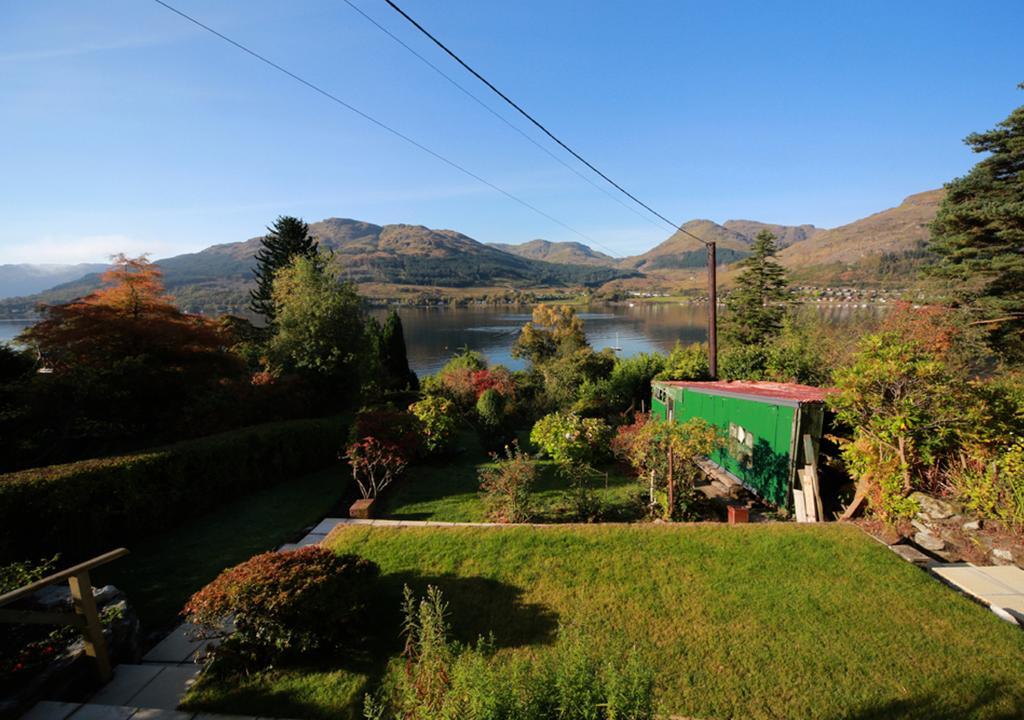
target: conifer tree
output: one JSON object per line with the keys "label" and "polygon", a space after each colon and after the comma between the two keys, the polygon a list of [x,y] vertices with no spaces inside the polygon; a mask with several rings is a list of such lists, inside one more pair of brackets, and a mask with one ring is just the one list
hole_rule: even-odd
{"label": "conifer tree", "polygon": [[257,288],[250,291],[251,300],[250,305],[251,309],[265,318],[269,326],[275,320],[275,308],[273,298],[273,283],[277,272],[281,269],[289,266],[295,257],[302,256],[318,260],[317,240],[309,234],[308,225],[300,219],[292,216],[279,216],[271,226],[267,228],[268,234],[261,239],[261,247],[256,254],[256,266],[253,271],[257,282]]}
{"label": "conifer tree", "polygon": [[410,367],[408,362],[407,351],[402,323],[397,311],[392,310],[385,321],[380,332],[379,352],[382,369],[391,386],[398,388],[409,388],[414,390],[418,388],[418,379]]}
{"label": "conifer tree", "polygon": [[776,259],[775,237],[769,230],[763,230],[756,236],[751,248],[751,254],[737,264],[742,270],[736,281],[736,286],[724,300],[729,313],[723,318],[723,334],[727,341],[740,345],[763,346],[781,330],[786,301],[789,297],[786,272]]}
{"label": "conifer tree", "polygon": [[964,141],[976,152],[990,154],[964,176],[946,184],[947,193],[931,226],[930,250],[939,257],[928,273],[943,280],[950,291],[949,301],[972,309],[989,330],[992,346],[1011,361],[1024,360],[1024,105],[1017,108],[992,131],[970,134]]}

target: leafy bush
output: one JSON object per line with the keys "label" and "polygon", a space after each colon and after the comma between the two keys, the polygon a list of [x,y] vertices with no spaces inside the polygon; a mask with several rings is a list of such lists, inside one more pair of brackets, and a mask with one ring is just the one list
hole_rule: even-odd
{"label": "leafy bush", "polygon": [[409,406],[409,410],[419,422],[419,432],[422,445],[429,454],[440,454],[450,449],[458,433],[459,423],[455,405],[452,401],[443,397],[429,396]]}
{"label": "leafy bush", "polygon": [[555,412],[543,417],[534,424],[530,436],[531,442],[550,458],[559,463],[570,462],[595,462],[607,458],[610,436],[610,429],[606,422],[593,418],[584,418],[572,413]]}
{"label": "leafy bush", "polygon": [[486,360],[481,353],[464,348],[444,365],[435,375],[425,378],[422,384],[424,395],[445,397],[451,400],[463,411],[471,410],[479,394],[490,380],[487,375]]}
{"label": "leafy bush", "polygon": [[573,518],[579,522],[595,522],[601,518],[603,507],[601,500],[595,490],[595,483],[600,474],[590,465],[583,463],[563,463],[558,466],[558,472],[565,481],[567,486],[565,494],[568,505]]}
{"label": "leafy bush", "polygon": [[383,442],[373,437],[367,437],[350,445],[346,453],[346,457],[350,465],[353,477],[357,484],[364,499],[375,498],[401,474],[407,464],[399,448],[389,443]]}
{"label": "leafy bush", "polygon": [[[683,423],[667,421],[651,415],[638,415],[634,423],[620,428],[613,444],[617,455],[630,464],[642,482],[649,483],[653,501],[657,502],[665,519],[679,519],[689,515],[696,496],[695,485],[701,473],[695,461],[708,456],[721,444],[722,440],[717,429],[700,418],[693,418]],[[669,460],[672,456],[672,502],[669,504],[668,480]]]}
{"label": "leafy bush", "polygon": [[514,441],[515,435],[505,413],[506,402],[505,397],[493,388],[484,391],[477,400],[476,410],[480,440],[483,447],[490,451],[498,451]]}
{"label": "leafy bush", "polygon": [[573,408],[577,413],[595,416],[624,412],[648,403],[651,395],[651,381],[663,371],[665,363],[665,356],[658,354],[641,353],[629,358],[617,358],[608,377],[597,380],[584,379],[579,389],[579,398]]}
{"label": "leafy bush", "polygon": [[263,553],[223,572],[187,602],[183,614],[208,637],[229,637],[244,648],[255,650],[260,661],[268,661],[284,655],[342,648],[360,638],[363,614],[379,569],[374,563],[354,555],[339,555],[319,546],[309,546],[292,551]]}
{"label": "leafy bush", "polygon": [[0,562],[32,555],[61,552],[70,561],[125,544],[196,516],[226,499],[236,498],[281,481],[330,465],[335,459],[345,431],[338,417],[259,425],[134,454],[82,461],[0,475]]}
{"label": "leafy bush", "polygon": [[726,345],[721,349],[718,359],[718,369],[720,378],[726,380],[766,380],[767,351],[765,347],[753,345]]}
{"label": "leafy bush", "polygon": [[703,343],[695,343],[684,346],[678,340],[673,349],[665,362],[665,366],[656,379],[669,380],[710,380],[710,375],[707,344]]}
{"label": "leafy bush", "polygon": [[423,448],[421,440],[419,419],[410,412],[397,409],[391,406],[362,408],[357,415],[349,435],[349,445],[371,437],[397,450],[406,462],[411,462],[422,454]]}
{"label": "leafy bush", "polygon": [[839,392],[829,397],[829,403],[836,411],[838,420],[853,428],[853,438],[842,446],[843,457],[853,476],[858,478],[858,496],[870,498],[874,510],[885,519],[912,516],[918,505],[908,497],[928,469],[935,466],[941,456],[955,445],[957,429],[964,419],[964,409],[971,403],[965,395],[966,383],[954,375],[942,358],[919,342],[893,332],[884,332],[864,337],[852,363],[836,371],[835,379]]}
{"label": "leafy bush", "polygon": [[378,695],[365,697],[364,716],[367,720],[538,720],[545,717],[566,720],[654,720],[653,672],[632,652],[623,665],[601,660],[600,651],[590,646],[579,632],[569,629],[561,630],[552,654],[541,659],[496,657],[492,639],[481,639],[473,646],[463,646],[449,639],[448,607],[437,587],[428,587],[426,597],[417,601],[406,587],[404,632],[406,644],[401,663],[393,663]]}
{"label": "leafy bush", "polygon": [[505,448],[503,455],[493,454],[494,464],[479,469],[480,487],[482,496],[489,518],[495,522],[515,523],[528,521],[531,513],[531,499],[530,494],[537,477],[537,469],[534,461],[516,445]]}

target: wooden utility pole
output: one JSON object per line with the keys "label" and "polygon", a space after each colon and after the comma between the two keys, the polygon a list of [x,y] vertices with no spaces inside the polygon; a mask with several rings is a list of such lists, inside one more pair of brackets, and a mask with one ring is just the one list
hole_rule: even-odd
{"label": "wooden utility pole", "polygon": [[716,246],[715,242],[706,242],[708,269],[708,335],[709,357],[709,372],[712,379],[717,379],[717,307]]}

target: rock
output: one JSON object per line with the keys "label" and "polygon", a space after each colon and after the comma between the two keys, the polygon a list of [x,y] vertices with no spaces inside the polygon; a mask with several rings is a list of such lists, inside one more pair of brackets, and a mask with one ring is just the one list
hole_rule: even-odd
{"label": "rock", "polygon": [[921,514],[929,519],[936,520],[940,520],[949,518],[956,514],[956,509],[952,504],[925,494],[921,492],[915,492],[910,497],[916,501],[921,509]]}
{"label": "rock", "polygon": [[992,548],[991,553],[992,557],[997,561],[1008,563],[1013,563],[1013,553],[1009,550],[998,548]]}
{"label": "rock", "polygon": [[974,521],[965,522],[962,526],[963,531],[971,531],[971,532],[980,530],[982,527],[982,520],[972,520]]}
{"label": "rock", "polygon": [[50,585],[35,592],[31,597],[32,602],[42,608],[49,610],[53,610],[72,605],[70,590],[66,582],[55,585]]}
{"label": "rock", "polygon": [[118,598],[121,594],[119,590],[114,585],[107,585],[100,588],[93,588],[93,595],[98,605],[104,605],[112,602]]}
{"label": "rock", "polygon": [[945,546],[945,542],[929,532],[919,532],[914,535],[914,542],[923,548],[930,551],[937,551],[942,550]]}
{"label": "rock", "polygon": [[920,532],[925,533],[932,533],[932,528],[927,523],[917,519],[913,519],[915,520],[911,520],[911,524],[914,528]]}

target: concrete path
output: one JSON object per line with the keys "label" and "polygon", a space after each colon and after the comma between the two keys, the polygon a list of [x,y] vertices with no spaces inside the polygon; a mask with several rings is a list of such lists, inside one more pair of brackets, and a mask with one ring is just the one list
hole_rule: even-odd
{"label": "concrete path", "polygon": [[969,563],[956,563],[944,564],[936,563],[930,566],[931,572],[947,583],[987,605],[1000,617],[1024,626],[1024,570],[1014,566],[976,566]]}

